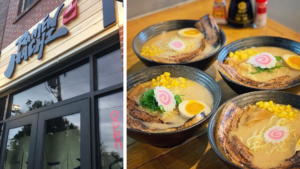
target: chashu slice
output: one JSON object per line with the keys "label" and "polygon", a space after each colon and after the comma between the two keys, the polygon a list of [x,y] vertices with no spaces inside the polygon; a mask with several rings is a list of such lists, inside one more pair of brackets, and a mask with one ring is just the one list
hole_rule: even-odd
{"label": "chashu slice", "polygon": [[201,120],[205,117],[205,114],[202,114],[202,116],[195,116],[187,120],[183,125],[176,127],[172,127],[164,129],[149,128],[145,123],[158,123],[167,125],[171,123],[165,122],[158,117],[150,114],[144,111],[139,109],[139,106],[136,101],[133,100],[129,98],[127,98],[127,126],[132,129],[139,130],[147,132],[167,132],[179,130],[190,126],[196,123]]}
{"label": "chashu slice", "polygon": [[218,26],[212,15],[210,15],[208,14],[199,19],[199,20],[195,25],[195,26],[198,30],[204,34],[205,39],[206,43],[207,43],[215,47],[216,47],[219,45],[220,41],[220,31]]}
{"label": "chashu slice", "polygon": [[268,81],[264,82],[259,82],[245,77],[240,75],[237,71],[230,66],[221,62],[222,61],[217,60],[214,65],[219,71],[227,77],[236,82],[237,83],[241,83],[246,86],[251,87],[265,89],[278,89],[282,88],[287,87],[294,84],[299,83],[300,79],[300,76],[294,77],[296,78],[291,78],[290,76],[286,75],[272,79]]}
{"label": "chashu slice", "polygon": [[141,121],[152,123],[157,123],[164,124],[165,122],[158,117],[154,115],[152,115],[138,108],[139,106],[136,101],[133,100],[127,97],[127,111],[129,115]]}
{"label": "chashu slice", "polygon": [[[213,47],[217,47],[219,45],[220,41],[220,32],[219,28],[212,15],[206,15],[198,19],[200,20],[196,22],[195,27],[204,35],[204,39],[202,39],[200,47],[194,51],[186,53],[184,53],[174,56],[170,56],[169,55],[168,60],[175,63],[181,63],[186,62],[191,60],[202,53],[202,52],[205,48],[205,45],[206,43],[212,45]],[[202,57],[201,55],[201,58],[205,57],[204,53]]]}
{"label": "chashu slice", "polygon": [[275,168],[272,169],[299,169],[300,167],[300,151],[297,151],[294,156],[290,157],[292,158],[287,159],[281,163],[279,167]]}
{"label": "chashu slice", "polygon": [[[138,130],[146,132],[169,132],[178,130],[183,129],[192,125],[196,123],[200,120],[202,119],[199,119],[199,116],[195,116],[187,120],[183,125],[176,127],[172,127],[164,129],[152,128],[150,128],[144,124],[144,123],[140,121],[135,119],[128,116],[127,117],[127,126],[132,129],[137,130]],[[167,123],[166,125],[168,125]]]}
{"label": "chashu slice", "polygon": [[252,169],[256,169],[257,167],[253,165],[251,161],[253,157],[248,148],[244,145],[242,143],[236,136],[234,136],[230,138],[229,136],[229,132],[237,130],[240,119],[243,113],[243,109],[242,109],[235,104],[235,103],[230,102],[226,104],[221,113],[218,132],[219,140],[220,144],[226,155],[232,161],[236,164],[240,164],[243,168]]}

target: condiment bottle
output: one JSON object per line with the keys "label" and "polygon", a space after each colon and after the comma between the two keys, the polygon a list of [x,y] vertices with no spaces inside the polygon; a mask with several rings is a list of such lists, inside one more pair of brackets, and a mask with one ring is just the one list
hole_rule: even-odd
{"label": "condiment bottle", "polygon": [[218,24],[227,24],[226,15],[226,4],[225,0],[216,0],[214,1],[213,12],[213,16],[215,20],[217,23]]}
{"label": "condiment bottle", "polygon": [[238,28],[242,28],[251,27],[253,24],[253,10],[251,0],[232,0],[230,4],[228,15],[228,25],[232,27]]}
{"label": "condiment bottle", "polygon": [[254,27],[257,28],[262,28],[266,26],[267,16],[267,0],[256,0],[256,14],[254,22]]}

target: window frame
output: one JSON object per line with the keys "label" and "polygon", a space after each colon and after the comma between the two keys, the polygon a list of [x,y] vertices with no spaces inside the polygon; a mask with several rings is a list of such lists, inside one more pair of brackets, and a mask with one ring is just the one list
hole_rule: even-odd
{"label": "window frame", "polygon": [[[120,43],[119,35],[119,31],[116,30],[104,37],[99,41],[91,47],[60,62],[34,75],[29,78],[22,81],[17,84],[13,85],[6,89],[0,92],[0,98],[7,96],[6,108],[5,111],[4,118],[0,120],[0,124],[3,124],[3,131],[5,131],[7,122],[8,122],[44,111],[85,99],[90,99],[90,113],[91,122],[90,127],[91,131],[91,169],[96,169],[101,168],[101,160],[99,160],[101,157],[99,153],[99,145],[100,137],[99,128],[98,105],[98,98],[107,95],[111,94],[116,92],[123,91],[123,82],[115,85],[110,86],[106,88],[98,90],[97,67],[97,58],[104,56],[101,54],[108,53],[113,49],[117,50],[121,48]],[[90,91],[84,94],[67,99],[56,103],[15,116],[6,119],[8,113],[12,108],[12,101],[13,95],[19,93],[36,85],[42,82],[67,70],[70,70],[79,66],[85,64],[85,62],[89,64],[90,82]],[[0,144],[0,149],[4,148],[3,147],[3,133]],[[37,0],[33,2],[40,1],[41,0]],[[120,60],[122,60],[121,55],[120,56]]]}

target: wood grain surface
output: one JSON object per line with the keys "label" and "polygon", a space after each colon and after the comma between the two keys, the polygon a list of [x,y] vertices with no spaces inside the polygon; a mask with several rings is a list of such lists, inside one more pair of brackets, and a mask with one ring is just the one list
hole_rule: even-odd
{"label": "wood grain surface", "polygon": [[[158,169],[171,168],[178,168],[182,169],[187,168],[200,168],[223,169],[227,168],[219,159],[209,144],[206,132],[207,128],[206,127],[198,131],[196,135],[180,145],[172,148],[158,148],[145,144],[139,142],[127,137],[127,169],[136,168],[154,168]],[[213,0],[199,0],[178,6],[153,14],[133,20],[127,22],[127,71],[128,75],[131,73],[146,67],[138,58],[134,53],[132,47],[132,43],[135,36],[144,29],[154,24],[164,21],[182,19],[197,19],[206,14],[212,14]],[[254,36],[262,36],[262,35],[283,37],[300,42],[300,34],[268,18],[266,27],[261,29],[248,28],[242,29],[236,29],[225,26],[219,26],[226,33],[226,44],[242,38]],[[237,94],[230,89],[212,66],[206,72],[215,79],[220,86],[222,91],[222,99],[221,103],[237,95]],[[292,91],[295,93],[299,93],[299,91]],[[227,0],[227,8],[229,4]]]}

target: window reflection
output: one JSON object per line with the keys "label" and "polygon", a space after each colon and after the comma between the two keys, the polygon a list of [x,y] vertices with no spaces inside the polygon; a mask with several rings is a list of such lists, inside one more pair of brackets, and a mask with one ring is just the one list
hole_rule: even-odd
{"label": "window reflection", "polygon": [[2,144],[1,146],[2,141],[3,137],[2,139],[3,128],[3,124],[0,124],[0,150],[1,148]]}
{"label": "window reflection", "polygon": [[80,113],[75,114],[48,120],[46,121],[45,126],[44,146],[43,153],[43,169],[62,168],[71,169],[80,168]]}
{"label": "window reflection", "polygon": [[4,117],[6,109],[7,96],[6,96],[2,98],[0,98],[0,121],[4,119]]}
{"label": "window reflection", "polygon": [[123,82],[123,80],[122,63],[121,54],[120,50],[117,50],[113,52],[101,57],[97,59],[97,68],[98,86],[98,90],[114,85],[118,84]]}
{"label": "window reflection", "polygon": [[86,93],[90,91],[90,87],[89,82],[90,81],[89,74],[89,64],[84,65],[53,78],[50,79],[42,83],[24,91],[13,96],[12,107],[11,111],[10,116],[14,116],[39,108],[56,103],[57,102],[77,96]]}
{"label": "window reflection", "polygon": [[98,99],[99,105],[99,110],[100,132],[100,146],[101,160],[102,168],[109,169],[119,169],[123,168],[123,106],[122,108],[123,102],[123,92],[119,92],[108,96],[102,97]]}
{"label": "window reflection", "polygon": [[5,160],[4,169],[17,169],[21,168],[23,169],[27,169],[28,158],[29,152],[30,139],[31,129],[31,125],[25,125],[27,126],[17,127],[19,128],[10,129],[8,135],[8,139],[6,149],[6,155]]}

